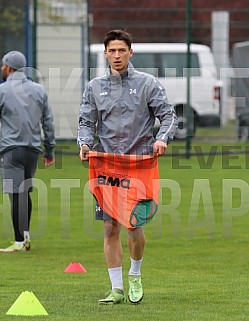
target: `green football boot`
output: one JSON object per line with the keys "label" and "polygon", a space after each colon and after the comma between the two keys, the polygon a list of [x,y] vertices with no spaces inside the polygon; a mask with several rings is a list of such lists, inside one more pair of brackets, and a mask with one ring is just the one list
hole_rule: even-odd
{"label": "green football boot", "polygon": [[105,305],[110,304],[116,304],[123,303],[125,301],[124,292],[121,290],[117,289],[113,289],[106,293],[106,297],[105,298],[98,301],[100,305],[101,304]]}
{"label": "green football boot", "polygon": [[130,302],[136,304],[138,304],[143,298],[143,289],[141,281],[141,276],[131,276],[130,274],[129,279],[129,288],[128,297]]}

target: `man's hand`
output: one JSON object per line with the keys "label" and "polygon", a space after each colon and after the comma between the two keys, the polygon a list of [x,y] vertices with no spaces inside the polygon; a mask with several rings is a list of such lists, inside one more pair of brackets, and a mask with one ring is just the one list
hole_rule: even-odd
{"label": "man's hand", "polygon": [[45,156],[44,156],[43,160],[44,162],[44,166],[47,167],[51,166],[54,162],[54,158],[53,157],[51,158],[52,157],[49,158]]}
{"label": "man's hand", "polygon": [[81,145],[80,150],[79,156],[81,160],[82,161],[88,161],[88,153],[90,149],[88,145]]}
{"label": "man's hand", "polygon": [[154,153],[159,155],[160,156],[164,154],[166,152],[167,148],[167,144],[165,142],[157,140],[154,144],[153,147],[153,151]]}

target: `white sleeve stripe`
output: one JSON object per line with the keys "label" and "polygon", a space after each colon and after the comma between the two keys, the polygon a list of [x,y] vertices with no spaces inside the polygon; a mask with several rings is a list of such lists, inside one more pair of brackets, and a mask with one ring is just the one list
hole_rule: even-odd
{"label": "white sleeve stripe", "polygon": [[165,134],[163,134],[162,138],[164,141],[165,138],[168,134],[172,128],[174,123],[174,117],[173,115],[171,123],[168,129]]}

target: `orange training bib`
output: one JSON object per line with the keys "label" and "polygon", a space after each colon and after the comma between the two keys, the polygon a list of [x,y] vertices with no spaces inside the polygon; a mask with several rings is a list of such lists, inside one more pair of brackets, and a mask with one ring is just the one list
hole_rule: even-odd
{"label": "orange training bib", "polygon": [[133,228],[144,225],[149,222],[157,211],[158,200],[160,187],[159,179],[158,160],[158,156],[146,155],[134,155],[112,154],[90,151],[89,154],[89,187],[91,192],[95,197],[99,204],[102,210],[115,219],[127,228]]}

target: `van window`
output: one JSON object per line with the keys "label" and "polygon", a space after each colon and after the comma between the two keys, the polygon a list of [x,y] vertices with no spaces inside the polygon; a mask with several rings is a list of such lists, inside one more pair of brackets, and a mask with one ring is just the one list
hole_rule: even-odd
{"label": "van window", "polygon": [[[131,59],[131,61],[135,68],[144,72],[147,72],[157,77],[181,77],[186,76],[187,60],[187,53],[175,53],[135,53]],[[199,65],[198,58],[196,53],[191,53],[191,70],[190,74],[192,77],[196,77],[200,76],[200,70]]]}
{"label": "van window", "polygon": [[134,53],[130,60],[136,69],[153,75],[156,77],[160,77],[161,71],[161,59],[160,54],[148,53]]}
{"label": "van window", "polygon": [[97,75],[96,69],[97,67],[97,53],[91,53],[90,58],[90,79],[92,79],[96,77]]}
{"label": "van window", "polygon": [[93,68],[97,68],[97,53],[91,53],[90,58],[90,67]]}

